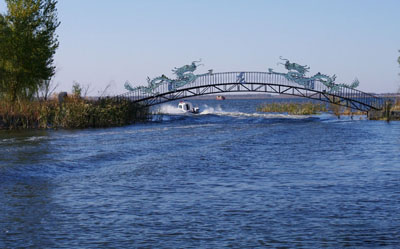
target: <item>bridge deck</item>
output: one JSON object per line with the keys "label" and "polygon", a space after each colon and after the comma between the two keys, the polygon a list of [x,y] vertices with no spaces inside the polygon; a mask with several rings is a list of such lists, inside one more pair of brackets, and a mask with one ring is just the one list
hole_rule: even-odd
{"label": "bridge deck", "polygon": [[143,104],[145,106],[150,106],[184,98],[209,94],[225,93],[230,92],[260,92],[293,95],[337,104],[362,111],[377,110],[381,110],[384,105],[383,99],[358,90],[342,86],[336,86],[333,88],[328,87],[320,81],[315,80],[311,80],[305,85],[301,85],[293,81],[289,80],[284,76],[266,72],[225,72],[223,73],[211,73],[202,75],[192,82],[174,89],[166,82],[153,89],[149,92],[139,89],[117,96],[118,99],[125,99]]}

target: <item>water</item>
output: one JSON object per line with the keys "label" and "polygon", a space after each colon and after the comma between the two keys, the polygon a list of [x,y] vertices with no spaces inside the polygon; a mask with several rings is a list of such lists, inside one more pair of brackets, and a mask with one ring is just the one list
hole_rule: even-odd
{"label": "water", "polygon": [[[238,248],[270,247],[279,248],[397,248],[400,242],[400,124],[345,118],[339,120],[327,114],[311,117],[302,117],[254,113],[259,100],[193,101],[201,107],[202,115],[173,114],[160,116],[150,123],[118,128],[77,130],[15,132],[0,131],[0,248],[32,247],[37,248],[213,248],[229,247]],[[174,114],[174,104],[163,108]]]}

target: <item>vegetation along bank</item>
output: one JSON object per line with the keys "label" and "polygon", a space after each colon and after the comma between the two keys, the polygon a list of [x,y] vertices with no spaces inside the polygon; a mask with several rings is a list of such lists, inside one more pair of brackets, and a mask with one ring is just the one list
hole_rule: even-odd
{"label": "vegetation along bank", "polygon": [[103,98],[96,100],[90,100],[72,96],[66,98],[61,102],[55,99],[45,101],[33,100],[15,103],[4,101],[0,101],[0,129],[46,129],[51,128],[55,129],[62,128],[91,128],[121,126],[146,121],[149,117],[149,110],[131,102],[123,100],[118,100],[111,98]]}
{"label": "vegetation along bank", "polygon": [[72,94],[60,101],[57,97],[52,99],[47,98],[54,89],[51,85],[51,80],[55,73],[54,56],[59,45],[58,38],[56,31],[60,24],[57,14],[57,0],[5,0],[7,8],[7,13],[0,13],[0,129],[49,128],[77,128],[118,126],[146,120],[148,115],[148,110],[134,103],[113,99],[106,99],[90,100],[81,97],[82,88],[75,83]]}

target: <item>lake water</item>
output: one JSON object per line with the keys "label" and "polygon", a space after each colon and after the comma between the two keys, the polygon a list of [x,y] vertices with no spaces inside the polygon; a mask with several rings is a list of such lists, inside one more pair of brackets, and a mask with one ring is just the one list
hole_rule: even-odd
{"label": "lake water", "polygon": [[195,100],[202,110],[201,115],[188,115],[176,114],[176,103],[162,106],[162,110],[171,114],[160,116],[153,122],[117,128],[103,129],[15,132],[0,131],[0,248],[139,248],[219,248],[223,247],[244,248],[270,247],[277,248],[395,248],[400,246],[400,122],[384,122],[345,118],[339,120],[329,114],[307,117],[255,113],[255,109],[263,100]]}

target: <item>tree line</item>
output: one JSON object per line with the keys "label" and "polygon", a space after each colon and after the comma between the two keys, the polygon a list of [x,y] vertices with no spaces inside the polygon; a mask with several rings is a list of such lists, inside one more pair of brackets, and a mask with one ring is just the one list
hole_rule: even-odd
{"label": "tree line", "polygon": [[7,12],[3,14],[0,13],[0,98],[13,102],[23,100],[30,100],[38,96],[39,92],[49,87],[50,80],[55,73],[54,56],[59,44],[56,30],[60,23],[57,16],[57,0],[5,0],[7,7]]}

